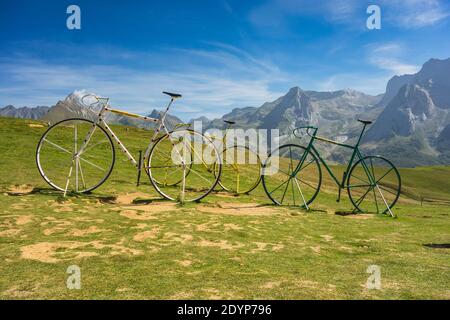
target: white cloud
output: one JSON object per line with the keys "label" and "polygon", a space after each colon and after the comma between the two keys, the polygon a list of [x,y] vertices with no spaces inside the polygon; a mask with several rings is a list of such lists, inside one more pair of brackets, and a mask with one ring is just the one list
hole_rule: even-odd
{"label": "white cloud", "polygon": [[341,90],[345,88],[349,88],[368,94],[376,95],[381,93],[385,91],[385,87],[387,82],[391,77],[387,75],[377,75],[357,73],[340,73],[329,77],[322,80],[318,82],[316,86],[317,90],[324,91],[334,91]]}
{"label": "white cloud", "polygon": [[[295,16],[314,16],[322,18],[329,22],[339,25],[361,30],[365,29],[365,22],[367,18],[366,9],[369,5],[374,4],[373,1],[349,0],[320,1],[300,0],[269,0],[251,10],[249,17],[250,21],[254,26],[264,28],[264,31],[275,32],[291,32],[287,24],[287,18]],[[431,26],[446,19],[450,16],[450,8],[447,0],[381,0],[377,3],[381,8],[383,26],[385,19],[389,24],[399,26],[406,29]]]}
{"label": "white cloud", "polygon": [[257,27],[267,27],[281,29],[287,32],[286,21],[286,17],[293,16],[319,16],[328,21],[340,24],[344,24],[358,26],[360,22],[364,21],[365,16],[358,13],[364,12],[360,10],[364,4],[358,0],[345,0],[323,1],[297,0],[274,0],[267,1],[261,5],[257,6],[250,12],[249,17],[250,22]]}
{"label": "white cloud", "polygon": [[368,62],[380,69],[389,71],[389,76],[395,75],[412,74],[418,72],[420,68],[420,66],[414,64],[406,63],[404,56],[405,51],[403,47],[400,43],[391,42],[387,43],[376,43],[365,46],[368,51]]}
{"label": "white cloud", "polygon": [[450,9],[447,1],[437,0],[384,0],[382,3],[382,8],[385,7],[387,11],[381,11],[387,13],[388,20],[392,23],[408,29],[419,28],[435,25],[435,24],[444,20],[450,16]]}
{"label": "white cloud", "polygon": [[[252,105],[257,106],[282,94],[271,89],[272,84],[284,81],[284,75],[270,62],[258,59],[240,49],[225,45],[216,44],[215,50],[174,50],[162,53],[167,59],[167,54],[175,56],[179,56],[182,51],[185,63],[179,63],[163,69],[126,67],[113,64],[104,65],[96,64],[68,64],[44,61],[39,59],[9,58],[0,60],[1,81],[0,100],[2,105],[11,104],[18,106],[52,105],[76,89],[85,89],[103,96],[109,96],[113,105],[135,112],[146,113],[155,108],[162,108],[167,101],[161,90],[179,92],[184,95],[174,106],[173,112],[186,120],[202,115],[211,116],[220,116],[234,108]],[[130,54],[131,59],[146,57],[145,53]]]}
{"label": "white cloud", "polygon": [[371,60],[372,64],[373,64],[382,69],[390,71],[394,74],[397,75],[409,74],[413,74],[419,71],[420,67],[420,66],[409,64],[403,63],[394,58],[380,57],[372,57]]}

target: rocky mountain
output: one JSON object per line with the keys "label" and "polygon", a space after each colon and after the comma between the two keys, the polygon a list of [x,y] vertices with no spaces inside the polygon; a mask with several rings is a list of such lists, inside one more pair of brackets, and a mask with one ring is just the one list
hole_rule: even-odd
{"label": "rocky mountain", "polygon": [[386,92],[393,92],[401,81],[405,82],[387,104],[383,111],[368,131],[365,140],[366,144],[377,152],[391,155],[399,164],[406,165],[449,163],[450,153],[450,59],[442,60],[432,59],[425,63],[418,73],[404,77],[399,77],[388,83]]}
{"label": "rocky mountain", "polygon": [[[202,121],[203,131],[210,128],[221,129],[228,127],[224,120],[236,121],[235,128],[247,128],[281,129],[280,143],[292,142],[305,143],[292,136],[292,129],[304,125],[318,126],[320,135],[351,144],[356,140],[362,127],[357,118],[376,121],[369,127],[363,140],[362,150],[368,154],[381,154],[393,160],[396,164],[404,166],[443,164],[450,164],[450,58],[445,60],[431,59],[423,65],[420,71],[414,74],[395,76],[387,83],[386,94],[374,96],[349,89],[330,92],[307,91],[295,86],[284,95],[273,101],[264,103],[259,107],[236,108],[218,119],[211,120],[202,116],[189,122]],[[11,106],[0,109],[0,116],[26,117],[34,119],[38,118],[52,123],[70,117],[79,117],[94,119],[98,110],[92,111],[81,103],[81,97],[87,93],[83,91],[75,91],[52,107],[21,108],[17,109]],[[109,113],[107,117],[108,122],[148,128],[154,127],[154,124]],[[321,149],[329,155],[330,160],[345,161],[348,154],[341,148],[327,145]],[[182,122],[179,118],[168,114],[166,121],[169,129]],[[161,113],[154,109],[148,116],[159,118]]]}
{"label": "rocky mountain", "polygon": [[[319,127],[321,135],[337,139],[342,142],[355,140],[360,131],[361,125],[356,118],[364,118],[375,119],[382,111],[382,107],[377,106],[383,96],[373,96],[349,89],[331,92],[305,91],[298,87],[293,87],[283,96],[271,102],[266,102],[258,108],[253,107],[237,108],[220,118],[204,123],[203,128],[226,128],[225,120],[231,120],[237,122],[234,127],[246,129],[251,128],[280,129],[281,138],[279,143],[285,143],[291,140],[299,141],[292,136],[292,130],[300,126],[311,125]],[[340,160],[343,156],[342,150],[337,150],[331,146],[322,149],[333,155],[333,159]]]}
{"label": "rocky mountain", "polygon": [[49,109],[49,107],[43,106],[32,107],[32,108],[28,107],[24,107],[16,108],[12,105],[8,105],[8,106],[1,108],[0,109],[0,116],[7,117],[21,118],[34,119],[38,119],[45,115]]}

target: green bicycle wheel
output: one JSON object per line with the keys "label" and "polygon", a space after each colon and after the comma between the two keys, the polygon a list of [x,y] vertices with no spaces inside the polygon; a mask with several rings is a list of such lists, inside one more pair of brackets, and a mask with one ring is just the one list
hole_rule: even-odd
{"label": "green bicycle wheel", "polygon": [[361,212],[374,213],[380,213],[384,214],[388,212],[393,215],[391,210],[398,200],[401,192],[401,177],[396,167],[388,160],[379,156],[368,156],[359,160],[354,164],[349,173],[347,183],[347,189],[350,200],[356,209]]}
{"label": "green bicycle wheel", "polygon": [[293,144],[288,144],[282,146],[270,154],[264,165],[262,179],[264,189],[269,198],[277,205],[288,205],[306,207],[313,202],[320,190],[322,175],[321,168],[318,159],[312,152],[301,146]]}

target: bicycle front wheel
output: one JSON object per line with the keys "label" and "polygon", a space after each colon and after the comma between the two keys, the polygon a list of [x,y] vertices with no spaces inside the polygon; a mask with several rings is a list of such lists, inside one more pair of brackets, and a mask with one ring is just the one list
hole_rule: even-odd
{"label": "bicycle front wheel", "polygon": [[261,163],[260,158],[256,152],[245,146],[232,146],[234,147],[224,149],[221,155],[222,165],[222,172],[219,181],[219,185],[226,191],[236,194],[247,194],[256,188],[259,184],[261,180]]}
{"label": "bicycle front wheel", "polygon": [[349,173],[347,183],[347,189],[350,200],[356,209],[362,212],[375,213],[392,213],[391,209],[394,207],[400,195],[401,189],[401,180],[400,175],[396,167],[388,160],[379,156],[368,156],[359,160],[354,164]]}
{"label": "bicycle front wheel", "polygon": [[200,133],[188,129],[171,132],[158,140],[152,148],[146,163],[146,170],[150,178],[151,183],[160,195],[169,200],[177,200],[181,202],[186,202],[199,201],[210,193],[214,188],[218,182],[221,170],[221,166],[219,166],[219,176],[216,176],[214,169],[216,163],[220,163],[220,157],[218,152],[212,141]]}
{"label": "bicycle front wheel", "polygon": [[[36,161],[38,169],[41,175],[46,182],[55,189],[66,192],[75,192],[80,193],[92,191],[101,185],[109,176],[113,168],[115,159],[115,150],[111,139],[103,128],[94,124],[92,121],[85,119],[72,118],[61,121],[51,126],[43,135],[38,144],[36,154]],[[83,150],[79,150],[84,146]]]}
{"label": "bicycle front wheel", "polygon": [[319,192],[321,184],[322,176],[320,165],[317,158],[312,152],[301,146],[293,144],[288,144],[280,147],[270,154],[264,165],[262,179],[263,185],[266,193],[273,202],[278,205],[285,205],[300,206],[306,208],[309,204],[313,202]]}

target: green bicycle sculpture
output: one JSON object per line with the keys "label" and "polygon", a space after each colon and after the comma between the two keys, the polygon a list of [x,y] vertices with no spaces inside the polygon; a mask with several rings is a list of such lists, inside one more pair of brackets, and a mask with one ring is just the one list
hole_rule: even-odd
{"label": "green bicycle sculpture", "polygon": [[[311,138],[306,147],[295,144],[286,144],[273,151],[268,157],[264,165],[262,180],[263,186],[269,198],[277,205],[299,205],[307,209],[317,196],[322,184],[322,164],[338,187],[339,193],[337,200],[339,203],[342,189],[347,189],[350,200],[357,212],[373,212],[385,214],[389,213],[392,217],[396,217],[392,210],[400,195],[401,189],[401,178],[399,172],[390,160],[380,156],[365,156],[358,148],[367,125],[373,122],[357,119],[364,125],[355,146],[327,139],[316,135],[319,128],[312,126],[297,127],[293,132],[295,137],[300,138],[298,134],[299,130],[306,130],[306,134]],[[342,180],[338,179],[314,145],[316,140],[332,144],[353,150],[352,154],[343,174]]]}

